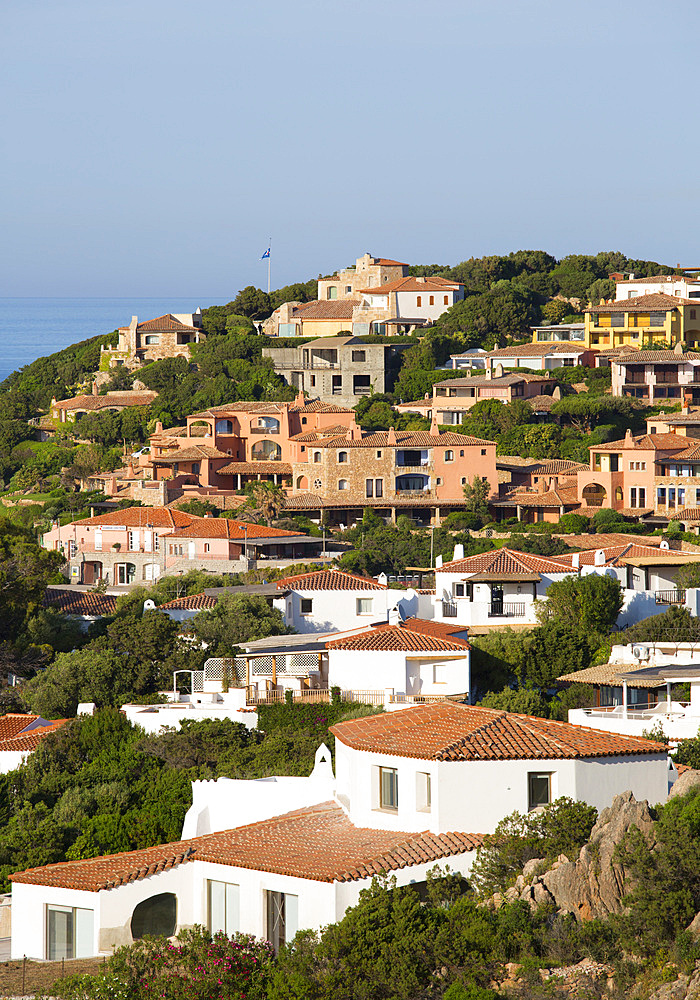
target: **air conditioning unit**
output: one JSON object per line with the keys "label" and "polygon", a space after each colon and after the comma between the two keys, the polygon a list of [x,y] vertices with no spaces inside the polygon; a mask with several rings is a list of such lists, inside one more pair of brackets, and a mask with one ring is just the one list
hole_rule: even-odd
{"label": "air conditioning unit", "polygon": [[640,660],[648,660],[650,655],[650,651],[648,646],[644,645],[634,645],[632,648],[632,652],[635,659]]}

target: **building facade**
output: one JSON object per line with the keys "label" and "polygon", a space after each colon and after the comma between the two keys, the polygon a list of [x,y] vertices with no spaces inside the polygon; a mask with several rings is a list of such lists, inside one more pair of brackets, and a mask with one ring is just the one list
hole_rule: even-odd
{"label": "building facade", "polygon": [[190,356],[190,346],[207,338],[202,327],[201,310],[191,314],[166,314],[160,317],[139,323],[137,316],[132,316],[129,326],[119,328],[117,345],[110,347],[101,347],[100,368],[121,365],[133,369],[140,368],[143,364],[170,358],[181,357],[189,361]]}

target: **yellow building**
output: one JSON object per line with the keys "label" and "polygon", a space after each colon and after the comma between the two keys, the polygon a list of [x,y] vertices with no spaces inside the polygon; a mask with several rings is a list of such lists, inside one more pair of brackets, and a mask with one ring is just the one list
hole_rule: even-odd
{"label": "yellow building", "polygon": [[596,351],[619,347],[638,349],[648,345],[674,346],[679,343],[685,346],[697,346],[700,342],[700,301],[672,296],[661,293],[654,293],[625,300],[606,302],[590,307],[585,313],[585,345]]}

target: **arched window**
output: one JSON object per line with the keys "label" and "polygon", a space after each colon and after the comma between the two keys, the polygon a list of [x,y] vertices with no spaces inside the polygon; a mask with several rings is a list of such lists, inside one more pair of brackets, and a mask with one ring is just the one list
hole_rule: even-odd
{"label": "arched window", "polygon": [[337,458],[338,463],[342,464],[343,463],[347,463],[348,459],[348,453],[345,451],[339,451]]}
{"label": "arched window", "polygon": [[308,479],[304,476],[298,476],[296,484],[296,488],[299,490],[308,490]]}
{"label": "arched window", "polygon": [[617,487],[615,491],[615,501],[618,502],[622,502],[623,500],[623,491],[621,487]]}
{"label": "arched window", "polygon": [[220,434],[233,434],[233,421],[226,419],[221,419],[216,421],[216,432]]}
{"label": "arched window", "polygon": [[174,893],[161,893],[143,901],[136,906],[133,912],[131,922],[131,932],[133,940],[138,940],[147,935],[170,937],[175,933],[177,920],[177,900]]}
{"label": "arched window", "polygon": [[342,479],[338,481],[338,490],[340,491],[349,489],[349,484],[347,480],[343,479]]}
{"label": "arched window", "polygon": [[272,433],[278,433],[280,428],[280,421],[273,417],[258,417],[258,428],[263,428]]}
{"label": "arched window", "polygon": [[313,455],[313,459],[314,463],[320,463],[321,461],[321,453],[320,451],[316,451]]}
{"label": "arched window", "polygon": [[582,491],[582,496],[587,506],[592,507],[601,507],[608,493],[603,486],[595,483],[591,483],[584,487]]}
{"label": "arched window", "polygon": [[251,450],[251,460],[256,461],[280,461],[282,456],[281,448],[275,441],[263,440],[255,443]]}

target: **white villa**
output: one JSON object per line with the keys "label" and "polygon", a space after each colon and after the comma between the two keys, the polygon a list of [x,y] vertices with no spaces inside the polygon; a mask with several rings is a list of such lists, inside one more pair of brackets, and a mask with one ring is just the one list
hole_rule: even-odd
{"label": "white villa", "polygon": [[[569,721],[574,724],[626,735],[639,735],[659,727],[673,741],[696,737],[700,731],[700,642],[673,642],[671,636],[668,641],[612,646],[609,663],[561,676],[558,681],[568,684],[585,684],[593,687],[595,704],[586,708],[568,710]],[[681,684],[689,684],[690,694],[687,700],[674,698],[673,687]]]}
{"label": "white villa", "polygon": [[515,808],[526,812],[565,794],[603,809],[617,793],[630,789],[637,798],[663,803],[668,789],[666,747],[648,740],[591,730],[559,722],[444,702],[342,722],[331,729],[336,739],[336,779],[322,747],[311,777],[197,783],[181,841],[116,855],[54,864],[12,875],[12,956],[56,959],[105,954],[148,933],[169,935],[196,923],[231,934],[238,931],[266,938],[277,948],[302,928],[318,929],[341,918],[376,873],[392,872],[400,885],[421,884],[438,862],[466,876],[484,835]]}
{"label": "white villa", "polygon": [[431,604],[414,590],[388,587],[386,575],[381,574],[377,580],[331,568],[282,579],[277,583],[278,597],[272,604],[282,612],[287,626],[299,633],[326,633],[332,630],[344,630],[389,620],[389,611],[399,608],[404,618],[429,611]]}
{"label": "white villa", "polygon": [[435,621],[454,621],[467,628],[536,624],[535,602],[545,598],[548,585],[578,571],[560,557],[553,558],[534,555],[506,548],[502,548],[467,557],[463,557],[463,546],[456,545],[452,562],[436,566]]}

